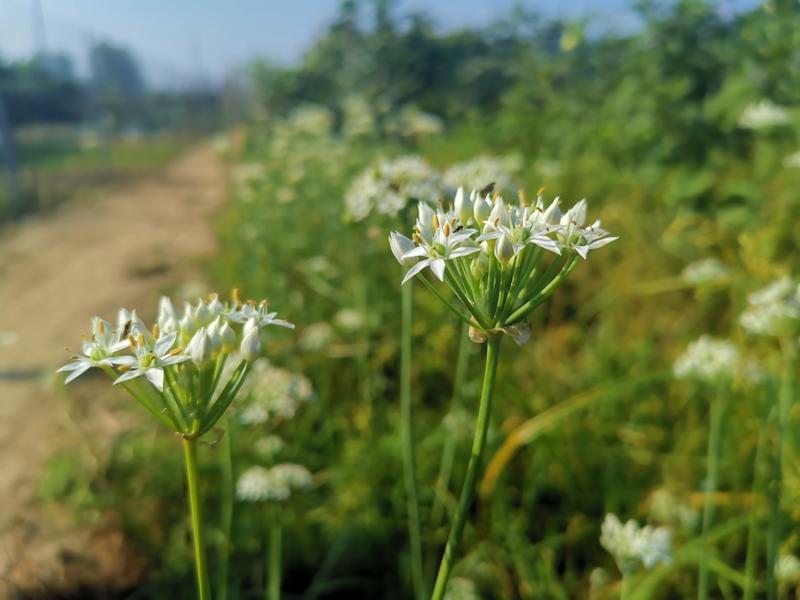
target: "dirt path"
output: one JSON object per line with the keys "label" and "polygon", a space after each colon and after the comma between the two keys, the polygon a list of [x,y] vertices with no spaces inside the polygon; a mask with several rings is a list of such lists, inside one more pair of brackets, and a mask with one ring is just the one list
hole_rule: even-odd
{"label": "dirt path", "polygon": [[[33,545],[29,512],[39,476],[48,459],[60,449],[81,443],[86,432],[66,418],[55,390],[42,382],[68,357],[65,347],[78,348],[80,335],[88,330],[90,316],[98,314],[113,322],[119,306],[154,308],[160,291],[192,277],[193,260],[213,251],[214,242],[210,219],[225,197],[224,165],[208,146],[187,153],[158,174],[69,205],[49,216],[35,218],[0,232],[0,466],[0,598],[11,594],[8,588],[32,569],[41,581],[65,577],[50,560],[49,553],[62,554],[62,548],[38,548],[34,557],[29,550]],[[49,539],[58,537],[38,515],[35,529],[44,531]],[[121,540],[103,541],[109,553]],[[78,383],[79,387],[96,385],[91,380]]]}

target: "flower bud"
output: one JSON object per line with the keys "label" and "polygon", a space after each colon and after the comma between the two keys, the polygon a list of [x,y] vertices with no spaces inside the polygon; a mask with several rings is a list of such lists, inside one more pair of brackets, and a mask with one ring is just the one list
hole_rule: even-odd
{"label": "flower bud", "polygon": [[245,323],[243,329],[243,337],[247,336],[251,331],[259,332],[259,327],[257,322],[255,318],[249,318]]}
{"label": "flower bud", "polygon": [[213,354],[217,355],[222,348],[222,339],[220,333],[221,326],[220,321],[220,317],[217,317],[207,329],[207,334],[210,340]]}
{"label": "flower bud", "polygon": [[477,198],[473,205],[473,215],[476,222],[479,225],[483,224],[489,217],[492,211],[492,204],[488,195],[484,198]]}
{"label": "flower bud", "polygon": [[197,330],[197,324],[194,318],[190,315],[186,314],[181,320],[179,324],[182,338],[186,339],[190,339],[194,335]]}
{"label": "flower bud", "polygon": [[463,187],[459,187],[456,193],[454,201],[454,211],[462,223],[466,225],[467,223],[473,215],[473,203],[472,196],[466,197]]}
{"label": "flower bud", "polygon": [[389,238],[390,249],[398,262],[403,266],[410,267],[418,261],[415,257],[403,259],[404,255],[415,248],[414,242],[398,232],[391,232]]}
{"label": "flower bud", "polygon": [[495,245],[495,255],[498,261],[505,267],[514,256],[514,249],[513,244],[506,234],[503,233]]}
{"label": "flower bud", "polygon": [[544,212],[542,218],[545,223],[549,225],[557,225],[561,218],[561,212],[559,206],[560,199],[557,196],[552,203],[548,207]]}
{"label": "flower bud", "polygon": [[194,315],[196,320],[200,326],[205,326],[209,324],[212,318],[212,314],[208,307],[204,302],[200,301],[195,311]]}
{"label": "flower bud", "polygon": [[220,336],[222,343],[222,351],[227,353],[233,350],[235,346],[236,342],[236,335],[234,331],[226,321],[220,329]]}
{"label": "flower bud", "polygon": [[208,309],[213,317],[219,316],[224,311],[224,306],[215,293],[212,299],[208,304]]}
{"label": "flower bud", "polygon": [[471,272],[473,276],[476,280],[480,280],[486,272],[488,267],[488,258],[486,252],[482,252],[475,254],[476,258],[472,261],[471,268]]}
{"label": "flower bud", "polygon": [[258,356],[261,344],[258,330],[257,329],[251,329],[245,333],[240,346],[240,351],[244,359],[250,362],[254,361]]}
{"label": "flower bud", "polygon": [[200,328],[195,334],[187,347],[187,353],[199,368],[211,360],[212,352],[212,345],[211,340],[205,328]]}

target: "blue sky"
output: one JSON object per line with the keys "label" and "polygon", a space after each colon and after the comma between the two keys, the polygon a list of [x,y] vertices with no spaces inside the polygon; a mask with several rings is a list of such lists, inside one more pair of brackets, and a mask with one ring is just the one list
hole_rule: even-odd
{"label": "blue sky", "polygon": [[[335,0],[40,0],[44,17],[45,38],[50,49],[67,51],[77,56],[82,56],[93,38],[107,38],[133,49],[140,57],[151,77],[159,79],[202,75],[216,81],[230,68],[256,56],[264,56],[287,63],[295,60],[335,15],[339,2]],[[429,14],[442,29],[481,24],[503,14],[519,3],[548,15],[568,15],[589,14],[613,27],[628,28],[632,22],[627,0],[574,0],[558,3],[540,0],[398,0],[398,11],[421,10]],[[0,0],[0,56],[29,56],[37,44],[32,15],[35,0]],[[742,0],[727,0],[732,4]]]}

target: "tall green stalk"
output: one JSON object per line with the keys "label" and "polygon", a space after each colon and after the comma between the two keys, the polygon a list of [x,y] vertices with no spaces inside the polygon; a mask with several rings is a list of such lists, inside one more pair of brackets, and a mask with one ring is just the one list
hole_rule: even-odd
{"label": "tall green stalk", "polygon": [[470,458],[457,509],[441,562],[431,600],[442,600],[445,594],[449,577],[455,562],[455,557],[474,495],[477,481],[482,464],[490,418],[492,400],[498,363],[501,335],[495,333],[489,335],[487,342],[484,376],[478,413]]}
{"label": "tall green stalk", "polygon": [[[723,427],[727,397],[725,398],[720,385],[717,389],[716,397],[711,400],[710,413],[710,427],[707,454],[706,479],[702,517],[701,533],[705,540],[711,527],[714,515],[715,504],[714,495],[717,489]],[[698,600],[707,600],[710,585],[708,564],[711,554],[707,551],[701,560],[699,573]]]}
{"label": "tall green stalk", "polygon": [[401,302],[401,358],[400,381],[401,427],[403,469],[406,497],[412,578],[415,596],[419,600],[423,600],[426,596],[422,559],[422,550],[416,476],[415,469],[413,433],[412,427],[411,384],[411,362],[413,317],[412,313],[413,291],[412,281],[402,287]]}
{"label": "tall green stalk", "polygon": [[228,416],[223,416],[221,420],[223,435],[221,442],[220,463],[221,507],[221,529],[222,537],[219,548],[219,571],[216,596],[218,600],[227,600],[228,592],[229,566],[233,518],[234,496],[233,466],[232,453],[232,424]]}
{"label": "tall green stalk", "polygon": [[[452,393],[449,414],[453,415],[461,399],[466,379],[471,343],[469,336],[469,328],[468,324],[462,324]],[[446,432],[437,479],[437,489],[443,492],[449,489],[455,453],[457,438],[456,432],[450,427]],[[441,522],[444,512],[443,494],[436,494],[431,513],[432,525],[437,526]]]}
{"label": "tall green stalk", "polygon": [[280,600],[281,592],[282,566],[282,526],[280,508],[276,507],[268,506],[267,513],[268,540],[267,567],[267,579],[266,600]]}
{"label": "tall green stalk", "polygon": [[749,519],[745,569],[746,581],[744,591],[744,600],[753,600],[755,596],[756,572],[758,557],[759,517],[759,511],[755,501],[761,494],[763,484],[761,470],[766,443],[769,419],[769,414],[761,425],[758,436],[755,456],[754,460],[752,492],[753,502]]}
{"label": "tall green stalk", "polygon": [[198,593],[199,600],[211,600],[211,591],[204,547],[203,526],[199,493],[197,462],[197,440],[182,438],[188,490],[190,515],[193,539],[193,545]]}
{"label": "tall green stalk", "polygon": [[783,463],[786,451],[786,439],[788,434],[789,414],[794,394],[794,379],[797,350],[795,342],[791,339],[783,340],[782,348],[783,360],[783,370],[778,398],[778,439],[773,483],[771,487],[771,511],[768,535],[767,554],[767,597],[771,600],[777,597],[777,583],[775,575],[775,566],[777,562],[778,550],[782,540],[782,526],[781,505],[783,482]]}

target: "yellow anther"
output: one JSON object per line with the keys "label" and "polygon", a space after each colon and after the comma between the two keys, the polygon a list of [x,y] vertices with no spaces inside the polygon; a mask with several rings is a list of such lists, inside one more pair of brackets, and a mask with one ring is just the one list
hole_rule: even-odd
{"label": "yellow anther", "polygon": [[153,335],[154,339],[159,339],[159,328],[158,324],[154,324],[153,329]]}
{"label": "yellow anther", "polygon": [[526,195],[524,190],[523,189],[519,189],[518,191],[518,195],[520,203],[523,206],[529,206],[529,203]]}
{"label": "yellow anther", "polygon": [[545,189],[544,187],[540,187],[537,191],[536,195],[538,196],[542,196],[543,192],[544,194]]}
{"label": "yellow anther", "polygon": [[446,223],[443,228],[445,237],[450,235],[450,227],[449,223]]}
{"label": "yellow anther", "polygon": [[239,305],[241,302],[238,288],[233,288],[231,292],[231,298],[233,302],[235,305]]}
{"label": "yellow anther", "polygon": [[432,224],[434,229],[438,229],[440,225],[439,218],[438,220],[438,215],[434,214],[432,218]]}

